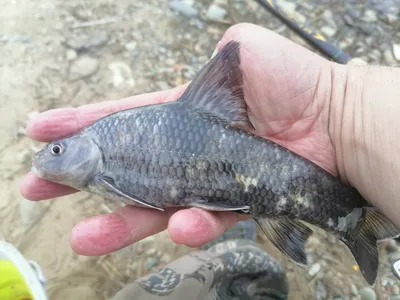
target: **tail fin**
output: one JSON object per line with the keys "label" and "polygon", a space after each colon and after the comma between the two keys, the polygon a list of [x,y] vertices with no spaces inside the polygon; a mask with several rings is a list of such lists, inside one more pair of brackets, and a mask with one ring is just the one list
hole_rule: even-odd
{"label": "tail fin", "polygon": [[377,242],[382,240],[399,236],[400,232],[394,225],[375,208],[371,207],[364,207],[362,210],[362,215],[357,225],[346,237],[342,237],[341,240],[348,246],[359,266],[362,274],[368,283],[373,286],[376,280],[378,267],[379,267],[379,255],[377,246]]}

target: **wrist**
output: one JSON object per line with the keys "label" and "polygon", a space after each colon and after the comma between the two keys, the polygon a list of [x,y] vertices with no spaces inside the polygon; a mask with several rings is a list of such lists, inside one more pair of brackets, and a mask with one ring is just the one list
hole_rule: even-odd
{"label": "wrist", "polygon": [[397,154],[400,153],[400,143],[396,141],[400,136],[400,69],[395,68],[371,66],[354,66],[333,64],[332,71],[332,91],[330,107],[329,128],[329,133],[335,148],[339,176],[345,182],[357,188],[363,196],[373,204],[389,214],[396,211],[395,206],[400,212],[400,200],[396,202],[400,189],[399,181],[400,175],[400,160]]}

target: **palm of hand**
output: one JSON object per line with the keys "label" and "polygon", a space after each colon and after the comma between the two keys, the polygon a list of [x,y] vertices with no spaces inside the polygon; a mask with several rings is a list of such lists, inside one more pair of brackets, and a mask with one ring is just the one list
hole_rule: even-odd
{"label": "palm of hand", "polygon": [[[248,107],[248,112],[257,134],[273,141],[305,157],[334,174],[336,167],[334,151],[328,132],[328,117],[331,79],[329,62],[282,37],[257,26],[246,24],[234,26],[226,32],[218,47],[220,49],[231,40],[239,41],[241,45],[241,64],[243,72],[245,97]],[[110,214],[93,217],[76,225],[72,232],[71,245],[76,252],[87,255],[102,255],[119,249],[168,228],[170,236],[173,241],[191,246],[198,246],[216,238],[241,218],[236,213],[212,213],[194,208],[179,210],[168,210],[164,213],[147,209],[126,206]],[[62,109],[45,112],[29,124],[27,130],[29,136],[40,141],[51,141],[68,135],[104,116],[116,111],[142,105],[174,101],[184,92],[186,86],[181,86],[172,90],[137,96],[121,100],[89,105],[74,109]],[[21,192],[26,199],[39,200],[53,198],[76,192],[76,190],[40,179],[30,173],[24,179],[21,185]]]}
{"label": "palm of hand", "polygon": [[[336,176],[336,167],[335,152],[328,133],[330,92],[331,79],[329,62],[298,46],[278,36],[272,35],[267,39],[257,39],[257,34],[242,38],[242,66],[245,80],[244,85],[245,96],[249,111],[249,115],[257,134],[281,145],[312,161]],[[235,35],[230,37],[229,32],[224,40],[235,39]],[[274,43],[279,46],[271,47]]]}

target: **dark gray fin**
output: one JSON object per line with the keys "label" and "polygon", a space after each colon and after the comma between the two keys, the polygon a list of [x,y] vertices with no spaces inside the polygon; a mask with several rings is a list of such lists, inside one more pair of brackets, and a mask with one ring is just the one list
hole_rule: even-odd
{"label": "dark gray fin", "polygon": [[250,128],[252,131],[254,128],[249,119],[247,112],[247,108],[242,87],[243,83],[242,72],[240,68],[240,62],[239,43],[235,41],[230,41],[223,49],[206,64],[194,78],[178,101],[182,102],[191,106],[196,110],[212,114],[226,120],[233,125]]}
{"label": "dark gray fin", "polygon": [[146,201],[135,196],[131,196],[117,188],[113,182],[114,181],[110,178],[106,177],[99,177],[97,179],[99,183],[103,184],[105,188],[116,194],[129,200],[137,203],[145,207],[146,207],[162,211],[164,211],[164,209],[160,207],[147,203]]}
{"label": "dark gray fin", "polygon": [[255,221],[273,244],[282,252],[299,264],[303,265],[307,265],[307,258],[305,250],[305,246],[309,237],[313,234],[313,231],[308,227],[299,221],[294,220],[284,217],[286,218],[254,218]]}
{"label": "dark gray fin", "polygon": [[378,266],[379,268],[379,254],[377,246],[377,242],[382,240],[399,236],[400,231],[395,227],[393,223],[381,214],[376,208],[370,207],[363,207],[360,219],[354,229],[344,237],[339,238],[348,246],[360,268],[361,273],[365,279],[370,285],[374,286],[376,281]]}
{"label": "dark gray fin", "polygon": [[188,206],[195,207],[210,211],[239,211],[244,213],[248,213],[250,207],[245,205],[246,206],[235,206],[228,204],[225,203],[209,202],[206,200],[196,200],[192,202],[189,202]]}

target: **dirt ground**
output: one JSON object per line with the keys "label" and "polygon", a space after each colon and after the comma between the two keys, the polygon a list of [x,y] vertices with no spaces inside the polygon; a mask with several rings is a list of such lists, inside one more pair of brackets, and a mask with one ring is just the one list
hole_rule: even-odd
{"label": "dirt ground", "polygon": [[[100,257],[85,257],[76,255],[69,246],[69,233],[77,222],[87,217],[108,212],[116,207],[100,198],[83,193],[37,203],[24,200],[19,192],[20,179],[30,169],[31,156],[41,145],[25,137],[25,127],[28,119],[37,113],[54,108],[74,106],[127,97],[136,94],[164,89],[186,82],[198,71],[211,55],[218,40],[229,26],[238,22],[252,22],[276,31],[303,45],[303,41],[254,1],[198,1],[194,6],[199,13],[207,11],[211,4],[219,4],[228,12],[222,21],[208,21],[203,18],[179,14],[169,7],[170,1],[142,0],[133,1],[87,0],[59,1],[0,0],[0,218],[0,236],[17,247],[26,258],[36,260],[43,269],[48,281],[49,299],[109,299],[128,282],[155,269],[187,252],[197,250],[173,244],[164,232],[118,252]],[[266,241],[260,240],[268,251],[286,266],[291,288],[291,299],[335,299],[351,299],[352,285],[358,289],[366,285],[358,270],[354,268],[355,261],[344,246],[323,232],[317,230],[307,248],[313,262],[307,270],[293,264]],[[346,26],[346,20],[338,22],[336,12],[343,8],[346,1],[330,1],[314,2],[295,1],[299,20],[313,20],[314,28],[321,28],[321,24],[331,24],[336,31],[332,39],[351,54],[360,56],[372,63],[396,65],[395,54],[390,52],[393,43],[400,44],[398,34],[399,24],[396,18],[386,22],[379,19],[372,22],[383,30],[372,30],[369,35],[359,31],[357,17],[351,15],[353,24]],[[386,258],[383,254],[380,277],[392,277]],[[363,12],[367,2],[352,5],[353,10]],[[385,299],[382,286],[378,284],[376,288],[381,299]],[[316,276],[310,275],[312,266],[320,270]],[[317,297],[315,292],[321,290],[321,283],[326,293]],[[380,10],[372,8],[378,15]]]}

